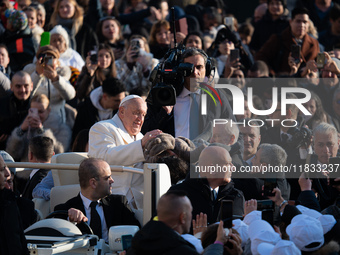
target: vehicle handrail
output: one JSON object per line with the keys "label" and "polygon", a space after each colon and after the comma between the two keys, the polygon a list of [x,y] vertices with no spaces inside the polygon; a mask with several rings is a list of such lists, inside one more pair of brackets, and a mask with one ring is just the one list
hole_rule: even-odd
{"label": "vehicle handrail", "polygon": [[[49,169],[68,170],[78,170],[79,168],[79,164],[74,164],[54,163],[42,163],[22,162],[6,162],[7,167],[12,167],[17,168],[17,172],[25,170],[24,168],[37,169]],[[139,174],[144,174],[144,170],[136,168],[120,166],[112,165],[110,165],[111,171],[114,172],[127,172]]]}

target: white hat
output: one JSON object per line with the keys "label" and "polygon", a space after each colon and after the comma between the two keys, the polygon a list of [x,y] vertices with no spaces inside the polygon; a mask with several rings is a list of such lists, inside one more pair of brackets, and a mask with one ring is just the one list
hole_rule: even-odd
{"label": "white hat", "polygon": [[[292,219],[291,224],[286,227],[286,232],[289,236],[290,240],[293,241],[298,248],[303,251],[314,251],[319,249],[324,243],[323,229],[320,221],[314,218],[304,214],[299,214]],[[305,247],[312,243],[319,243],[318,245],[311,247]]]}
{"label": "white hat", "polygon": [[120,107],[126,102],[130,100],[138,98],[144,101],[140,96],[136,95],[130,95],[126,97],[121,101],[121,102],[119,106]]}
{"label": "white hat", "polygon": [[321,215],[318,219],[321,223],[323,230],[323,234],[326,234],[328,232],[333,228],[337,221],[336,220],[333,215]]}
{"label": "white hat", "polygon": [[257,220],[261,220],[262,218],[262,212],[260,211],[255,211],[257,210],[253,211],[248,214],[244,217],[243,222],[247,224],[249,226],[253,221]]}
{"label": "white hat", "polygon": [[69,48],[69,36],[66,30],[60,25],[56,25],[50,32],[51,37],[54,34],[60,34],[65,39],[66,43],[66,47]]}
{"label": "white hat", "polygon": [[336,221],[333,215],[323,215],[319,212],[313,209],[310,209],[306,207],[299,205],[298,204],[298,209],[304,214],[319,220],[321,223],[323,229],[323,233],[325,234],[333,228],[333,227],[336,223]]}
{"label": "white hat", "polygon": [[238,219],[232,221],[233,225],[233,229],[237,230],[240,235],[240,236],[242,240],[242,247],[244,246],[249,238],[248,233],[248,225],[243,222],[242,220]]}
{"label": "white hat", "polygon": [[280,240],[275,246],[272,244],[266,243],[262,243],[258,245],[257,249],[259,254],[264,255],[301,255],[301,252],[296,246],[293,242],[285,240]]}
{"label": "white hat", "polygon": [[273,228],[267,221],[261,220],[255,220],[249,225],[248,232],[249,237],[251,241],[251,251],[253,255],[257,255],[258,254],[257,249],[258,245],[264,242],[266,243],[270,243],[275,245],[281,238],[279,234],[275,232]]}

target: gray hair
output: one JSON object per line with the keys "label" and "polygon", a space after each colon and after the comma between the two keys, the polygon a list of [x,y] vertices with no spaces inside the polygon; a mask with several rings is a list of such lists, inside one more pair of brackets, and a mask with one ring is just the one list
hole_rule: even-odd
{"label": "gray hair", "polygon": [[338,133],[335,127],[334,126],[324,122],[322,122],[313,129],[314,139],[315,141],[315,136],[317,133],[322,134],[332,134],[335,139],[335,142],[338,143]]}
{"label": "gray hair", "polygon": [[226,119],[227,123],[223,124],[215,124],[218,125],[222,125],[224,128],[225,132],[225,136],[231,137],[233,135],[235,136],[234,143],[236,143],[238,141],[239,133],[240,132],[238,127],[236,126],[238,125],[231,125],[232,121],[231,119]]}
{"label": "gray hair", "polygon": [[287,154],[283,148],[276,144],[270,144],[264,143],[259,146],[259,149],[263,149],[262,150],[260,161],[261,162],[269,164],[273,166],[284,166],[286,163],[287,158]]}

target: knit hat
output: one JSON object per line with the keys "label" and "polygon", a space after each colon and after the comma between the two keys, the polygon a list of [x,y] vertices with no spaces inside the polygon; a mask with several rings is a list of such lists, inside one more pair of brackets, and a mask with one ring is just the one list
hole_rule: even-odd
{"label": "knit hat", "polygon": [[[8,162],[15,162],[11,155],[5,151],[4,150],[0,150],[0,155],[3,159],[5,163]],[[9,169],[11,172],[12,173],[15,175],[16,173],[16,168],[9,168]]]}
{"label": "knit hat", "polygon": [[28,23],[26,14],[22,11],[18,11],[14,9],[7,9],[5,12],[5,17],[9,18],[8,19],[9,24],[11,24],[13,30],[15,31],[19,31],[23,30],[27,27]]}
{"label": "knit hat", "polygon": [[36,58],[39,59],[42,54],[50,54],[56,58],[57,59],[59,59],[60,55],[58,49],[51,45],[45,45],[47,46],[40,47],[37,52],[36,54]]}
{"label": "knit hat", "polygon": [[54,34],[58,34],[62,36],[66,42],[66,48],[69,48],[69,36],[66,30],[60,25],[56,25],[50,32],[51,37]]}
{"label": "knit hat", "polygon": [[[291,224],[286,227],[286,232],[289,236],[290,240],[294,242],[294,243],[301,251],[305,251],[309,252],[318,250],[324,243],[323,229],[320,221],[307,215],[303,214],[299,214],[292,219]],[[312,244],[312,247],[307,247]]]}

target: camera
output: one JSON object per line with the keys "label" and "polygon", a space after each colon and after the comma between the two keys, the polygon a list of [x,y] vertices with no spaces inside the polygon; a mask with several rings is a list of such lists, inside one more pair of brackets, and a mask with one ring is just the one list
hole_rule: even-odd
{"label": "camera", "polygon": [[98,57],[97,52],[96,50],[92,50],[91,52],[90,50],[90,58],[91,64],[98,64]]}
{"label": "camera", "polygon": [[165,56],[166,60],[162,63],[159,63],[152,72],[150,78],[152,84],[151,94],[152,100],[151,104],[156,105],[163,106],[176,105],[176,95],[180,95],[179,94],[183,87],[184,81],[184,77],[190,76],[193,72],[194,68],[194,65],[189,63],[181,63],[183,53],[185,49],[183,45],[179,46],[169,50]]}
{"label": "camera", "polygon": [[311,139],[313,134],[311,130],[305,127],[301,127],[300,129],[296,127],[292,127],[288,129],[287,133],[293,136],[288,140],[288,145],[289,143],[292,147],[297,148],[301,147],[303,145],[307,145],[310,140]]}

